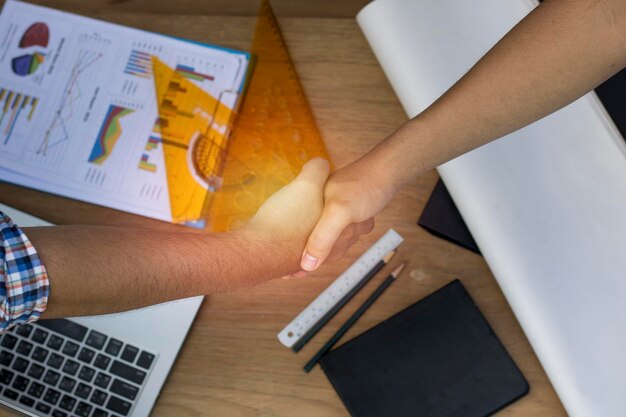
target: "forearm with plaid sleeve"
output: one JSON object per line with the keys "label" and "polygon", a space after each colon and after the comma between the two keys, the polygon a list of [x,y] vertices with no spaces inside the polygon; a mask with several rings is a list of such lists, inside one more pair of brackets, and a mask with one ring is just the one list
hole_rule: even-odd
{"label": "forearm with plaid sleeve", "polygon": [[17,324],[36,321],[45,310],[47,305],[50,287],[46,270],[39,257],[36,250],[22,230],[6,215],[0,211],[0,333]]}

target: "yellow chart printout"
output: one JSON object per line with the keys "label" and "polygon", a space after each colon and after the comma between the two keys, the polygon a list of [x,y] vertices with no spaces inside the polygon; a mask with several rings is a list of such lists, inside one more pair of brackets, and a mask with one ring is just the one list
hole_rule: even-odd
{"label": "yellow chart printout", "polygon": [[228,135],[234,114],[231,109],[195,85],[179,72],[172,69],[153,55],[152,62],[159,114],[158,125],[161,134],[172,218],[173,223],[187,223],[197,221],[205,216],[207,206],[210,202],[209,195],[219,188],[221,170],[225,161]]}

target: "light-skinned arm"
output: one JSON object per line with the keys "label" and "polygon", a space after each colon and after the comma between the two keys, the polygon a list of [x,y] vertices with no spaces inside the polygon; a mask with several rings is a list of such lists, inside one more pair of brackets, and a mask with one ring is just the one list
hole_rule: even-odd
{"label": "light-skinned arm", "polygon": [[202,294],[208,295],[250,287],[270,279],[290,274],[298,270],[300,257],[307,239],[323,208],[323,188],[329,173],[328,163],[321,159],[314,159],[306,164],[298,177],[271,197],[259,210],[247,227],[240,231],[216,234],[180,232],[176,233],[105,226],[61,226],[24,229],[47,269],[51,290],[47,309],[42,317],[50,318],[118,312],[171,300]]}
{"label": "light-skinned arm", "polygon": [[397,190],[416,176],[458,156],[525,126],[563,107],[586,93],[626,66],[626,0],[546,0],[517,25],[488,52],[468,73],[427,109],[399,129],[361,158],[331,175],[324,192],[325,204],[323,213],[308,241],[301,263],[302,270],[315,270],[327,257],[338,237],[353,234],[354,225],[368,220],[385,207]]}

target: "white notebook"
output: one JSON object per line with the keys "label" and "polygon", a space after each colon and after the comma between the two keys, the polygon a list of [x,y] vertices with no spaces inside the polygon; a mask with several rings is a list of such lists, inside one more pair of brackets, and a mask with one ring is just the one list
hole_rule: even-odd
{"label": "white notebook", "polygon": [[[626,320],[626,148],[624,141],[595,95],[591,93],[565,108],[528,127],[440,166],[438,170],[568,412],[573,416],[623,416],[626,405],[624,390],[626,335],[623,326]],[[409,117],[417,115],[449,88],[512,27],[537,5],[529,0],[377,0],[365,7],[356,19]]]}

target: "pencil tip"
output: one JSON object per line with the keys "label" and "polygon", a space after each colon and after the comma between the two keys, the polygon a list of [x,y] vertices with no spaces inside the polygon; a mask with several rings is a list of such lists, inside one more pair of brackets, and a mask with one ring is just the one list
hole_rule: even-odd
{"label": "pencil tip", "polygon": [[394,278],[397,278],[405,267],[406,266],[406,262],[404,262],[396,268],[391,274]]}
{"label": "pencil tip", "polygon": [[383,257],[383,259],[382,259],[385,264],[389,263],[389,262],[393,257],[396,253],[396,250],[393,250]]}

